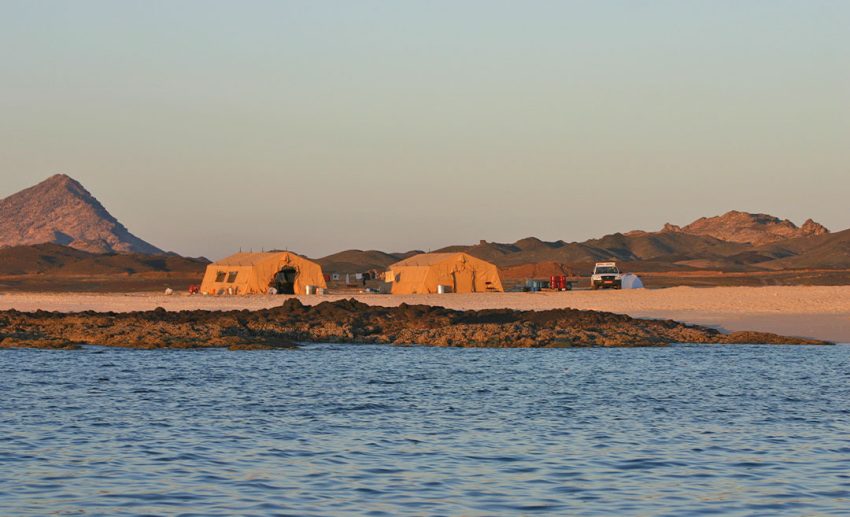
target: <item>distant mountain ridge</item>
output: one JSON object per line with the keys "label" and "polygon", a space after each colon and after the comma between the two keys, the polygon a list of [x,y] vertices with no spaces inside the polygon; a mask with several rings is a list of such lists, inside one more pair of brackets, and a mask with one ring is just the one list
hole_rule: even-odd
{"label": "distant mountain ridge", "polygon": [[384,270],[390,265],[422,252],[417,250],[404,253],[386,253],[381,251],[373,250],[364,251],[360,250],[345,250],[316,260],[326,272],[353,273],[364,272],[372,270]]}
{"label": "distant mountain ridge", "polygon": [[[667,224],[658,232],[636,231],[612,234],[582,242],[544,241],[535,237],[524,238],[510,244],[481,241],[477,244],[449,246],[435,251],[464,251],[503,267],[514,267],[531,264],[544,264],[553,271],[566,267],[584,268],[595,261],[616,260],[637,271],[684,271],[709,270],[729,272],[772,271],[791,269],[850,269],[850,230],[832,233],[824,226],[810,219],[798,227],[793,222],[770,215],[732,211],[713,217],[704,217],[684,226]],[[133,235],[93,196],[77,181],[63,174],[50,177],[39,184],[0,200],[0,248],[36,246],[32,252],[20,248],[6,258],[26,267],[27,253],[38,263],[44,263],[44,272],[55,271],[49,264],[50,260],[61,261],[63,269],[83,272],[90,266],[98,270],[106,263],[87,257],[72,257],[60,248],[37,248],[44,244],[63,246],[97,254],[161,255],[163,251]],[[375,250],[346,250],[317,260],[327,272],[361,272],[384,269],[391,264],[421,252],[387,253]],[[109,258],[109,268],[143,270],[154,265],[136,265]],[[168,263],[166,270],[176,266]]]}
{"label": "distant mountain ridge", "polygon": [[159,255],[140,254],[94,253],[52,243],[0,248],[0,275],[44,275],[63,276],[86,275],[134,275],[156,273],[174,273],[201,276],[209,262],[206,258],[185,258],[175,254]]}
{"label": "distant mountain ridge", "polygon": [[[612,234],[596,239],[569,243],[562,240],[547,242],[535,237],[528,237],[512,243],[480,242],[474,245],[454,245],[435,250],[439,252],[466,252],[504,268],[514,268],[531,264],[546,264],[546,269],[554,271],[561,267],[586,268],[594,262],[612,260],[627,264],[634,270],[649,271],[674,271],[711,270],[734,272],[804,268],[850,269],[850,230],[831,234],[824,226],[809,219],[800,228],[789,220],[763,214],[732,211],[719,216],[701,218],[683,227],[667,224],[658,232],[636,231]],[[382,268],[418,252],[388,254],[378,251],[348,250],[317,260],[329,272],[356,272]]]}
{"label": "distant mountain ridge", "polygon": [[65,174],[57,174],[34,186],[0,200],[0,247],[53,243],[95,253],[136,253],[152,255],[163,254],[162,250],[130,233],[127,228],[108,212],[105,207],[78,182]]}
{"label": "distant mountain ridge", "polygon": [[714,270],[732,272],[810,268],[838,269],[850,268],[850,230],[831,234],[826,227],[809,219],[800,228],[789,220],[763,214],[732,211],[719,216],[701,218],[683,227],[667,224],[658,232],[636,231],[611,234],[597,239],[568,243],[562,240],[546,242],[532,236],[512,243],[497,243],[482,241],[475,245],[447,247],[436,251],[464,251],[503,267],[515,267],[526,264],[554,263],[583,268],[597,261],[612,260],[628,264],[633,270],[650,271],[663,271]]}

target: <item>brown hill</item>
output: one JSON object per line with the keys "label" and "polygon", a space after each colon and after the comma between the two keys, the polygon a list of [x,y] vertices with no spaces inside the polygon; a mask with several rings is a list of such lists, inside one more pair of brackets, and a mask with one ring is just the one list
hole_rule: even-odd
{"label": "brown hill", "polygon": [[810,219],[805,222],[802,227],[798,227],[788,219],[782,219],[766,214],[755,214],[737,211],[731,211],[719,216],[701,218],[683,227],[666,224],[661,232],[666,233],[670,232],[706,236],[729,242],[747,243],[758,246],[783,240],[828,234],[829,230],[822,225]]}
{"label": "brown hill", "polygon": [[560,264],[555,262],[543,262],[539,263],[515,265],[502,268],[500,272],[503,280],[530,279],[536,278],[541,279],[562,275],[573,276],[573,270],[564,264]]}
{"label": "brown hill", "polygon": [[839,232],[792,239],[757,248],[753,251],[764,257],[771,257],[771,260],[758,263],[762,267],[773,270],[796,269],[845,269],[850,268],[850,229]]}
{"label": "brown hill", "polygon": [[0,276],[29,275],[62,276],[133,275],[155,273],[169,273],[202,276],[209,261],[203,258],[186,258],[171,254],[155,256],[140,254],[96,254],[56,244],[49,243],[37,245],[8,247],[0,249]]}
{"label": "brown hill", "polygon": [[438,251],[465,251],[475,256],[492,262],[502,267],[548,262],[552,263],[576,265],[609,260],[634,263],[647,262],[660,262],[669,264],[668,268],[682,261],[711,258],[715,259],[744,251],[750,247],[742,244],[725,242],[714,238],[678,233],[654,233],[634,232],[629,234],[615,234],[579,243],[567,243],[562,241],[548,242],[533,238],[527,238],[512,244],[482,242],[472,246],[452,246]]}
{"label": "brown hill", "polygon": [[124,253],[163,254],[162,250],[134,236],[116,219],[78,182],[66,175],[55,175],[36,185],[0,200],[0,247],[52,243],[96,253]]}
{"label": "brown hill", "polygon": [[547,242],[533,237],[522,239],[512,244],[481,241],[477,245],[447,247],[438,251],[464,251],[505,268],[527,264],[564,264],[578,271],[589,269],[594,262],[609,260],[620,262],[633,271],[683,271],[708,270],[732,272],[752,272],[782,269],[850,269],[850,230],[833,234],[821,225],[810,220],[799,228],[791,222],[768,215],[730,212],[722,216],[700,219],[682,228],[667,224],[661,232],[637,231],[611,234],[598,239],[569,243],[562,241]]}
{"label": "brown hill", "polygon": [[383,270],[392,264],[416,254],[422,253],[422,251],[416,250],[403,253],[389,253],[373,250],[364,251],[360,250],[347,250],[324,257],[316,260],[322,267],[326,273],[360,273],[372,270]]}
{"label": "brown hill", "polygon": [[329,272],[350,273],[364,272],[373,269],[383,269],[400,260],[391,254],[374,250],[363,251],[359,250],[346,250],[317,260],[324,270]]}

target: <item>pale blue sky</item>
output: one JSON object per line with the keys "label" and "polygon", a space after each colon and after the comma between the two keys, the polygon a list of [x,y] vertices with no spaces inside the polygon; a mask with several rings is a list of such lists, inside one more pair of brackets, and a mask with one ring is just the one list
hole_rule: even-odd
{"label": "pale blue sky", "polygon": [[772,213],[798,222],[810,216],[837,230],[850,227],[846,202],[850,181],[850,2],[842,1],[336,1],[0,1],[0,197],[61,171],[79,179],[133,232],[159,246],[186,254],[220,257],[236,249],[285,247],[314,256],[353,247],[402,250],[490,240],[511,241],[531,235],[547,239],[579,240],[632,229],[653,229],[735,209]]}

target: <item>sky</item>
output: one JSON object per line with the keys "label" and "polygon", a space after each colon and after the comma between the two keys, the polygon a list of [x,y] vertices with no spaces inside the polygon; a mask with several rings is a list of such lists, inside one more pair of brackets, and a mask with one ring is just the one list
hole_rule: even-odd
{"label": "sky", "polygon": [[489,240],[508,243],[528,236],[575,241],[633,229],[653,230],[734,209],[769,213],[801,223],[809,216],[835,230],[850,227],[846,202],[850,179],[850,2],[809,0],[573,1],[213,1],[148,0],[102,1],[0,0],[0,198],[61,172],[80,180],[130,231],[157,246],[186,255],[220,258],[238,250],[284,248],[318,257],[349,248],[402,251]]}

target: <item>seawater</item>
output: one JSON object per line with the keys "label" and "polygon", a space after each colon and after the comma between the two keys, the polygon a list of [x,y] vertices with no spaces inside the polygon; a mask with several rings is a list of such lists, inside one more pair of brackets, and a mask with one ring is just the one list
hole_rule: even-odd
{"label": "seawater", "polygon": [[0,515],[277,515],[490,515],[513,514],[629,515],[847,515],[850,511],[850,347],[734,346],[678,346],[662,349],[459,349],[346,345],[315,345],[292,351],[254,352],[104,349],[91,347],[80,351],[0,350]]}

